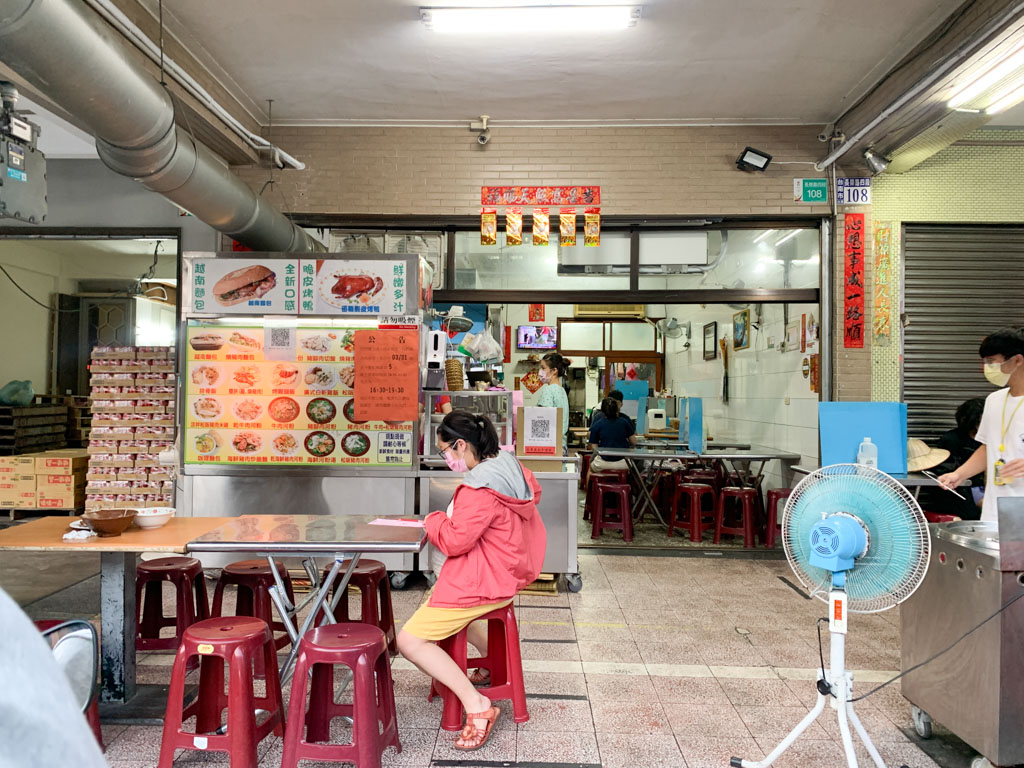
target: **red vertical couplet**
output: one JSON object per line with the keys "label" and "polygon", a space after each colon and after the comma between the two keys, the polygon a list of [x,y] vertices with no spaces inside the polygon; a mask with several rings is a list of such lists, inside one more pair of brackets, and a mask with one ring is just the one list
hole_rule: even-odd
{"label": "red vertical couplet", "polygon": [[865,264],[864,214],[848,212],[845,216],[844,257],[844,348],[864,348],[865,317],[865,291],[864,286]]}

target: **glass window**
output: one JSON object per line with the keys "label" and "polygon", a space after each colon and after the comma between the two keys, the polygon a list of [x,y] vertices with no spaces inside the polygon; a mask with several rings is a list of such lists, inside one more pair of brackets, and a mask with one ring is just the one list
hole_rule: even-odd
{"label": "glass window", "polygon": [[[494,246],[481,246],[479,232],[456,232],[456,270],[454,287],[461,290],[474,289],[552,290],[586,289],[601,290],[629,289],[629,233],[602,233],[602,246],[594,248],[563,249],[558,245],[556,233],[552,238],[554,244],[547,246],[534,246],[528,243],[529,232],[524,230],[524,245],[508,247],[503,244],[504,236],[499,234],[499,244]],[[586,251],[583,260],[574,256],[566,261],[565,251]],[[611,263],[604,263],[602,253],[607,253]],[[626,260],[620,265],[623,247]],[[610,273],[612,267],[619,271]]]}
{"label": "glass window", "polygon": [[647,322],[620,322],[611,324],[611,350],[616,351],[655,351],[655,328]]}
{"label": "glass window", "polygon": [[[693,289],[751,289],[820,288],[820,242],[818,229],[739,229],[703,232],[640,232],[641,260],[639,286],[640,290]],[[706,237],[707,258],[702,263],[699,257],[701,235]],[[665,256],[660,264],[653,256],[644,258],[645,253]]]}
{"label": "glass window", "polygon": [[395,253],[402,254],[413,253],[421,255],[428,261],[433,269],[433,289],[441,289],[444,284],[444,278],[446,246],[446,233],[439,232],[373,231],[359,231],[331,229],[328,239],[328,250],[334,253]]}
{"label": "glass window", "polygon": [[565,350],[601,350],[605,349],[604,334],[605,323],[595,322],[562,322],[560,327],[562,336],[559,340],[559,348]]}

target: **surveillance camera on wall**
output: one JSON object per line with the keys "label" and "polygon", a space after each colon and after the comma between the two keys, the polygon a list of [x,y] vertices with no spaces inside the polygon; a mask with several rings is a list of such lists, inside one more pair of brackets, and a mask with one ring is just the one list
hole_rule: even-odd
{"label": "surveillance camera on wall", "polygon": [[486,145],[490,140],[490,130],[488,126],[489,115],[481,115],[479,120],[470,122],[470,130],[478,132],[477,139],[478,144],[482,146]]}
{"label": "surveillance camera on wall", "polygon": [[490,139],[490,129],[486,129],[478,134],[477,138],[477,142],[481,145],[485,145],[489,143]]}

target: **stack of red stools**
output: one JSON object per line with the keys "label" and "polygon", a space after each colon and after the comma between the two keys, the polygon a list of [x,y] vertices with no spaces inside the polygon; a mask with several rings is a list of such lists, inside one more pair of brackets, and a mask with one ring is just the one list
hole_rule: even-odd
{"label": "stack of red stools", "polygon": [[[756,519],[758,512],[757,498],[759,494],[757,488],[728,486],[721,489],[718,494],[716,507],[714,543],[719,544],[722,535],[742,535],[745,548],[752,549],[756,547],[755,539]],[[727,522],[726,517],[737,512],[739,516],[739,523]]]}
{"label": "stack of red stools", "polygon": [[[267,560],[247,560],[232,563],[224,568],[215,590],[211,613],[211,617],[221,617],[223,613],[223,603],[224,591],[227,586],[235,585],[237,589],[235,616],[252,616],[263,620],[274,633],[285,633],[286,629],[283,623],[273,618],[273,609],[269,589],[276,583]],[[280,563],[274,563],[283,582],[288,600],[293,604],[295,600],[290,577],[286,568]],[[291,638],[286,634],[278,634],[275,640],[276,648],[280,649],[289,643]],[[263,671],[262,662],[257,662],[257,676],[262,677]]]}
{"label": "stack of red stools", "polygon": [[776,543],[776,539],[780,532],[780,527],[781,521],[778,509],[780,504],[791,495],[793,489],[789,488],[768,489],[767,496],[767,510],[764,540],[766,548],[773,549]]}
{"label": "stack of red stools", "polygon": [[[167,557],[142,562],[137,566],[136,583],[136,604],[141,613],[137,623],[136,650],[172,650],[177,648],[187,627],[210,616],[206,587],[201,563],[198,559],[187,557]],[[162,585],[165,580],[173,585],[176,595],[176,609],[174,617],[163,616]],[[175,632],[172,637],[160,638],[161,628],[175,626]]]}
{"label": "stack of red stools", "polygon": [[[361,592],[361,610],[360,623],[378,627],[385,635],[390,653],[397,654],[396,637],[390,588],[386,567],[382,562],[370,559],[360,559],[350,577],[349,586],[356,586]],[[341,596],[337,609],[334,613],[337,622],[350,622],[348,593]],[[328,567],[323,571],[322,581],[326,581],[332,567]],[[332,594],[336,593],[338,584],[336,580]],[[343,564],[340,569],[343,574],[347,566]]]}
{"label": "stack of red stools", "polygon": [[[300,760],[308,760],[355,763],[359,768],[380,766],[382,753],[391,745],[401,752],[387,640],[379,628],[360,623],[326,625],[305,634],[300,641],[292,686],[281,768],[296,768]],[[353,672],[352,704],[335,704],[334,665],[347,665]],[[338,716],[352,719],[352,738],[349,744],[330,744],[330,722]],[[308,711],[306,705],[306,682],[311,677]]]}
{"label": "stack of red stools", "polygon": [[[708,527],[714,524],[715,514],[715,492],[713,486],[707,483],[684,482],[675,485],[669,521],[668,536],[672,537],[676,528],[688,528],[691,542],[701,541],[703,536],[705,517],[709,518]],[[703,503],[706,499],[709,502],[706,509]]]}
{"label": "stack of red stools", "polygon": [[[592,511],[592,539],[599,539],[604,529],[619,530],[623,531],[623,540],[630,543],[633,539],[633,528],[632,509],[630,501],[630,484],[621,482],[606,482],[599,479],[594,485],[594,507]],[[609,501],[614,502],[614,508],[610,508]]]}
{"label": "stack of red stools", "polygon": [[[255,766],[257,762],[257,746],[270,732],[284,736],[283,706],[277,667],[276,649],[270,627],[260,618],[239,616],[213,618],[197,622],[185,630],[172,671],[158,768],[173,768],[175,749],[228,752],[231,766]],[[190,660],[194,657],[200,658],[200,674],[197,698],[184,709],[185,680]],[[265,695],[256,697],[253,685],[254,665],[258,659],[266,670]],[[184,731],[183,722],[196,716],[195,732]],[[270,715],[257,726],[256,712],[259,708]],[[227,711],[226,731],[222,732],[222,714]],[[225,663],[228,667],[227,690],[225,694]]]}
{"label": "stack of red stools", "polygon": [[587,478],[587,490],[585,499],[583,520],[591,520],[594,504],[595,490],[595,486],[598,481],[605,482],[614,482],[628,484],[628,470],[623,469],[621,470],[604,470],[600,472],[591,472]]}
{"label": "stack of red stools", "polygon": [[[518,631],[513,607],[511,603],[481,616],[478,620],[487,622],[488,645],[486,657],[472,659],[473,666],[485,669],[490,673],[489,685],[478,687],[479,692],[492,700],[512,699],[514,722],[521,723],[529,721],[523,674]],[[450,731],[460,730],[463,726],[465,713],[458,697],[446,687],[436,681],[432,681],[428,701],[441,694],[443,700],[442,729]],[[438,645],[449,654],[463,672],[468,671],[468,627],[452,636],[440,641]]]}

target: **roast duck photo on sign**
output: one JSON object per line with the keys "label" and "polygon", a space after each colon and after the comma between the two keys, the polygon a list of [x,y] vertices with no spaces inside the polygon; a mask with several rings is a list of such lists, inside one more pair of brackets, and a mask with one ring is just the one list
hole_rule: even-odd
{"label": "roast duck photo on sign", "polygon": [[248,300],[261,298],[273,289],[276,285],[276,274],[268,268],[262,265],[252,265],[228,273],[215,283],[213,290],[217,302],[223,306],[231,306]]}
{"label": "roast duck photo on sign", "polygon": [[331,289],[333,295],[341,299],[349,299],[363,295],[371,297],[380,292],[384,286],[382,278],[368,275],[336,275],[337,281]]}

